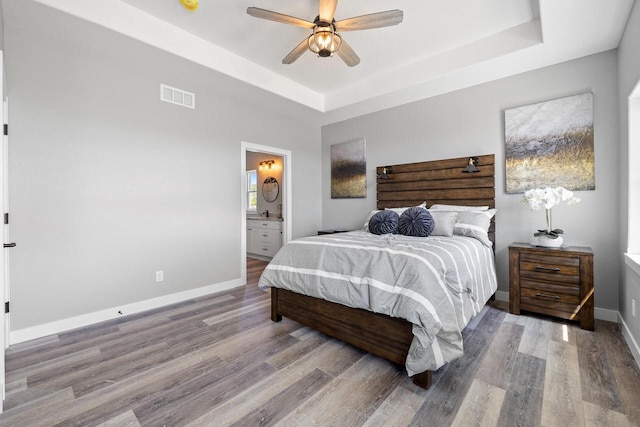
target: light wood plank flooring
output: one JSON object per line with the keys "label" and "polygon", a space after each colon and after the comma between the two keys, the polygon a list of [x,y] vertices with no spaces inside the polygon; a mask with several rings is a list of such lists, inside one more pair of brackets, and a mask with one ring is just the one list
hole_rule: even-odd
{"label": "light wood plank flooring", "polygon": [[7,352],[7,396],[0,426],[51,426],[55,425],[108,426],[220,426],[224,425],[423,426],[515,426],[640,425],[640,372],[615,324],[597,321],[595,332],[583,331],[574,325],[541,317],[509,315],[504,304],[493,302],[464,330],[465,355],[435,372],[431,390],[418,389],[407,377],[403,369],[286,319],[279,323],[269,321],[269,294],[255,286],[265,262],[248,260],[248,286],[140,314],[13,346]]}

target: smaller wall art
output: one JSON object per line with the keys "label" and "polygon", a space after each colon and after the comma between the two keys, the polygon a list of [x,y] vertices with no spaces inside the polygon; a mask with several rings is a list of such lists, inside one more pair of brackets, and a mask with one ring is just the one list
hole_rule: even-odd
{"label": "smaller wall art", "polygon": [[331,145],[331,198],[366,198],[366,143],[364,138],[352,141],[338,144]]}
{"label": "smaller wall art", "polygon": [[594,135],[593,130],[593,93],[586,93],[511,109],[505,110],[505,159],[506,193],[521,193],[533,188],[561,186],[573,191],[595,189]]}

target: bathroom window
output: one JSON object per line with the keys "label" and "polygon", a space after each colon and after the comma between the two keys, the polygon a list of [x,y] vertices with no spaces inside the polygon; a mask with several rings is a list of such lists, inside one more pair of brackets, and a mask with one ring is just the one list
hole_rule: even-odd
{"label": "bathroom window", "polygon": [[247,210],[253,212],[257,211],[257,170],[251,170],[246,172],[247,176]]}

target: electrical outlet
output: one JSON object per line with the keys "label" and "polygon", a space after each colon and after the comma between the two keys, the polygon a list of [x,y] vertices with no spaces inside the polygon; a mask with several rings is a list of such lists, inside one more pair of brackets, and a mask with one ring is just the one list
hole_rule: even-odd
{"label": "electrical outlet", "polygon": [[160,271],[156,271],[156,282],[160,282],[163,281],[163,272],[162,270]]}
{"label": "electrical outlet", "polygon": [[631,303],[631,308],[632,316],[635,317],[636,317],[636,303],[635,299],[632,299]]}

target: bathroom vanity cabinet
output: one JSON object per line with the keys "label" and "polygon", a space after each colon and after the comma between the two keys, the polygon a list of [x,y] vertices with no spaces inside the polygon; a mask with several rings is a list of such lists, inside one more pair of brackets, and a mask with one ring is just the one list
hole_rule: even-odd
{"label": "bathroom vanity cabinet", "polygon": [[260,255],[266,257],[273,257],[282,245],[282,220],[251,219],[247,219],[247,228],[246,232],[247,244],[247,253],[251,254]]}

